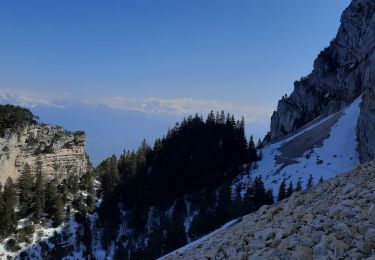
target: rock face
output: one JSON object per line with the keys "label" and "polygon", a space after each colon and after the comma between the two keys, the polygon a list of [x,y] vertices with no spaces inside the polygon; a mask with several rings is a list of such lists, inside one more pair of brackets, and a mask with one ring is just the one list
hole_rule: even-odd
{"label": "rock face", "polygon": [[352,173],[342,174],[335,178],[317,185],[302,193],[297,191],[289,198],[271,206],[264,206],[254,213],[244,217],[235,224],[182,252],[169,254],[164,259],[309,259],[365,259],[375,255],[375,161],[358,167]]}
{"label": "rock face", "polygon": [[359,150],[361,157],[362,161],[367,161],[375,158],[375,88],[369,88],[364,95],[362,104],[361,108],[361,112],[358,121],[357,134],[359,146]]}
{"label": "rock face", "polygon": [[375,142],[375,132],[367,126],[374,126],[375,117],[374,112],[374,101],[373,96],[375,85],[375,2],[371,0],[353,0],[349,7],[345,10],[341,18],[341,25],[336,37],[332,40],[328,48],[322,51],[314,62],[314,68],[311,74],[294,83],[294,90],[289,97],[285,97],[279,101],[277,109],[272,116],[271,120],[270,137],[271,141],[275,141],[293,132],[317,117],[327,115],[337,111],[349,104],[360,95],[368,96],[368,102],[363,103],[360,120],[358,126],[358,138],[362,160],[366,161],[375,158],[375,146],[369,144]]}
{"label": "rock face", "polygon": [[84,151],[85,135],[83,132],[69,132],[59,127],[52,127],[47,125],[33,124],[13,132],[8,131],[3,138],[0,138],[0,183],[4,183],[8,177],[16,180],[28,164],[32,171],[35,166],[38,159],[42,162],[42,171],[49,177],[58,176],[63,178],[69,174],[82,174],[86,172],[88,168],[88,158]]}

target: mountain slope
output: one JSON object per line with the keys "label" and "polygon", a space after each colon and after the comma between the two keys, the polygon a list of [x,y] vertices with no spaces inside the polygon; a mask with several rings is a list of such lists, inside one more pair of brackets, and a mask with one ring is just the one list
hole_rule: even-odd
{"label": "mountain slope", "polygon": [[256,212],[246,216],[204,241],[184,250],[180,250],[165,257],[162,259],[259,259],[280,259],[320,259],[333,258],[362,259],[375,254],[375,174],[375,161],[361,166],[349,173],[340,175],[335,178],[315,186],[303,193],[295,192],[291,197],[271,206],[264,206]]}
{"label": "mountain slope", "polygon": [[360,109],[361,97],[358,97],[352,104],[340,111],[324,118],[319,118],[302,128],[296,133],[287,137],[276,143],[269,145],[262,149],[263,158],[254,170],[250,171],[248,175],[242,177],[241,182],[246,183],[248,178],[258,175],[262,176],[266,186],[273,189],[274,193],[278,190],[280,183],[285,179],[287,182],[292,181],[295,185],[300,178],[303,184],[306,184],[311,174],[316,181],[321,177],[325,180],[335,176],[340,173],[346,172],[351,170],[359,164],[359,155],[357,149],[356,131],[358,118],[360,113]]}

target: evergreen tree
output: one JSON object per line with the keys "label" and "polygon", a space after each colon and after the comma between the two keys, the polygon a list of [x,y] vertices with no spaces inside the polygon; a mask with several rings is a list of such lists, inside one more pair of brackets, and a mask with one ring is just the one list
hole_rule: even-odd
{"label": "evergreen tree", "polygon": [[290,181],[289,184],[286,194],[287,197],[290,197],[292,194],[294,190],[292,181]]}
{"label": "evergreen tree", "polygon": [[286,183],[285,178],[281,183],[279,188],[278,197],[278,201],[280,201],[286,198]]}
{"label": "evergreen tree", "polygon": [[312,187],[313,185],[313,176],[310,174],[309,178],[307,182],[306,187],[308,189]]}
{"label": "evergreen tree", "polygon": [[60,225],[64,219],[64,205],[62,200],[58,192],[57,188],[55,184],[55,180],[53,180],[47,184],[46,197],[46,212],[53,221],[53,226],[56,227]]}
{"label": "evergreen tree", "polygon": [[215,118],[214,112],[211,110],[211,111],[208,115],[206,120],[206,124],[214,125],[216,121]]}
{"label": "evergreen tree", "polygon": [[117,186],[119,183],[120,178],[119,175],[119,171],[117,165],[117,159],[115,155],[113,155],[113,156],[107,159],[100,164],[97,168],[101,182],[102,188],[104,195],[105,196],[110,195]]}
{"label": "evergreen tree", "polygon": [[323,177],[321,176],[319,180],[319,183],[322,183],[323,181]]}
{"label": "evergreen tree", "polygon": [[254,206],[253,207],[252,201],[253,203],[252,197],[253,191],[252,193],[252,188],[250,185],[246,187],[246,191],[244,195],[244,200],[242,197],[241,193],[243,186],[241,183],[238,183],[237,188],[236,186],[234,201],[232,204],[231,209],[231,215],[234,217],[242,216],[246,214],[247,213],[252,211]]}
{"label": "evergreen tree", "polygon": [[264,147],[263,143],[259,137],[257,144],[257,147],[255,148],[259,149],[263,149]]}
{"label": "evergreen tree", "polygon": [[301,178],[299,178],[295,189],[296,192],[302,191],[302,187]]}
{"label": "evergreen tree", "polygon": [[66,183],[69,193],[75,195],[78,193],[79,189],[79,176],[76,174],[69,174],[67,178],[66,179]]}
{"label": "evergreen tree", "polygon": [[268,190],[267,188],[266,195],[267,199],[267,203],[265,204],[270,205],[274,203],[274,201],[273,190],[270,188]]}
{"label": "evergreen tree", "polygon": [[33,204],[34,198],[33,186],[34,184],[34,177],[31,171],[31,168],[27,163],[23,171],[18,180],[19,202],[19,214],[21,218],[25,217],[31,212],[31,208]]}
{"label": "evergreen tree", "polygon": [[263,205],[267,204],[268,202],[267,195],[266,197],[266,192],[263,181],[262,176],[257,176],[254,181],[253,188],[254,195],[253,196],[255,207],[257,209]]}
{"label": "evergreen tree", "polygon": [[248,150],[249,162],[254,162],[258,160],[257,150],[256,149],[255,144],[253,140],[253,136],[250,136],[250,138],[248,146]]}
{"label": "evergreen tree", "polygon": [[52,215],[53,225],[55,227],[59,226],[64,220],[64,205],[62,200],[60,196],[58,194],[55,198],[54,203],[54,214]]}
{"label": "evergreen tree", "polygon": [[223,111],[221,111],[220,116],[219,124],[224,125],[225,123],[225,112]]}
{"label": "evergreen tree", "polygon": [[35,173],[35,182],[33,191],[34,193],[34,200],[33,219],[35,222],[39,222],[42,217],[44,211],[45,205],[45,182],[44,177],[42,171],[42,163],[39,157],[36,162]]}
{"label": "evergreen tree", "polygon": [[16,193],[16,186],[13,181],[10,177],[8,177],[5,183],[4,188],[2,195],[5,203],[8,205],[12,208],[14,208],[15,207],[17,202]]}
{"label": "evergreen tree", "polygon": [[1,221],[1,230],[3,235],[8,235],[12,232],[13,232],[17,223],[16,214],[15,215],[16,197],[16,189],[15,185],[10,177],[8,177],[4,186],[4,189],[1,195],[2,199],[1,200],[2,204]]}
{"label": "evergreen tree", "polygon": [[2,187],[0,187],[0,239],[4,238],[7,236],[8,232],[8,222],[5,216],[5,205],[2,193]]}
{"label": "evergreen tree", "polygon": [[88,257],[92,254],[92,234],[90,222],[90,218],[88,217],[86,217],[83,226],[83,235],[82,239],[85,246],[86,251],[85,252],[85,256]]}
{"label": "evergreen tree", "polygon": [[88,193],[88,194],[85,201],[88,209],[88,212],[92,212],[95,208],[96,196],[93,182],[94,182],[93,176],[91,171],[87,171],[82,177],[80,182],[82,187],[80,187]]}
{"label": "evergreen tree", "polygon": [[231,193],[231,182],[227,181],[222,184],[222,185],[219,189],[218,193],[217,208],[216,210],[218,218],[217,220],[219,224],[220,225],[221,225],[228,221],[231,217],[231,208],[232,204]]}

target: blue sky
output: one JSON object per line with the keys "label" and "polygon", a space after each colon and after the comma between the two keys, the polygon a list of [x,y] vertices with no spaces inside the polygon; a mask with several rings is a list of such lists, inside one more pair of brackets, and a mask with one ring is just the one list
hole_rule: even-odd
{"label": "blue sky", "polygon": [[[159,118],[169,115],[168,126],[185,115],[196,112],[206,114],[211,110],[225,110],[239,116],[244,115],[250,125],[248,131],[262,137],[268,128],[270,116],[281,96],[292,91],[293,82],[311,71],[314,59],[321,50],[328,45],[337,32],[341,13],[349,5],[350,0],[235,0],[155,0],[111,1],[51,0],[45,1],[5,0],[0,2],[0,97],[3,101],[14,100],[21,104],[40,104],[44,107],[49,104],[66,105],[67,101],[71,102],[70,108],[78,109],[77,102],[104,105],[115,110],[132,111],[142,120],[150,120],[141,118],[143,113]],[[87,127],[77,118],[68,123],[71,116],[67,116],[65,121],[57,120],[61,113],[46,113],[45,120],[51,123],[62,123],[78,129]],[[144,137],[161,136],[167,127],[166,123],[156,131],[153,127],[133,138],[137,143]],[[129,127],[129,131],[140,132]],[[5,93],[13,95],[10,99]]]}
{"label": "blue sky", "polygon": [[325,47],[334,36],[338,28],[340,14],[348,4],[349,0],[288,0],[284,1],[244,0],[233,1],[210,0],[90,1],[1,1],[0,6],[0,88],[50,92],[81,97],[122,96],[136,98],[153,97],[167,99],[186,98],[275,107],[276,100],[283,94],[291,91],[293,81],[306,74],[312,69],[313,60],[321,49]]}

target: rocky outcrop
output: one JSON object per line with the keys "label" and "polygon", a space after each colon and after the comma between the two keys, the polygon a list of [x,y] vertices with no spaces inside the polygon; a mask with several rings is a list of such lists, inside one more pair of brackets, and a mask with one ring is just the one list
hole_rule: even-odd
{"label": "rocky outcrop", "polygon": [[34,124],[30,124],[26,126],[12,131],[8,130],[0,140],[0,183],[4,183],[7,178],[17,179],[28,164],[32,170],[36,167],[36,160],[40,160],[42,164],[42,170],[47,177],[57,176],[63,178],[69,174],[82,174],[86,172],[88,168],[88,159],[84,150],[85,136],[84,132],[70,132],[58,127],[52,127],[48,125]]}
{"label": "rocky outcrop", "polygon": [[307,259],[365,259],[375,255],[375,161],[359,167],[350,173],[340,175],[335,178],[317,185],[302,193],[297,191],[289,198],[271,206],[264,206],[254,213],[244,217],[235,224],[182,252],[169,254],[163,259]]}
{"label": "rocky outcrop", "polygon": [[361,113],[358,120],[357,133],[358,140],[359,146],[359,152],[361,156],[362,161],[367,161],[371,160],[375,158],[375,88],[370,88],[372,89],[367,90],[363,97],[361,108]]}
{"label": "rocky outcrop", "polygon": [[[279,101],[277,109],[273,114],[271,120],[270,137],[271,141],[275,141],[295,131],[312,120],[320,116],[324,116],[330,114],[339,110],[351,103],[357,97],[375,87],[375,2],[371,0],[353,0],[349,7],[345,10],[341,18],[341,25],[336,37],[331,42],[328,48],[322,51],[314,62],[314,68],[311,74],[294,83],[294,90],[289,97],[284,97]],[[370,146],[365,143],[367,138],[359,138],[363,160],[373,159],[374,150],[368,151]],[[362,119],[372,110],[365,104],[362,109]],[[366,128],[365,119],[358,126],[363,129],[358,133],[362,133],[364,128]],[[367,132],[367,137],[371,138],[370,142],[374,142],[374,137]]]}

